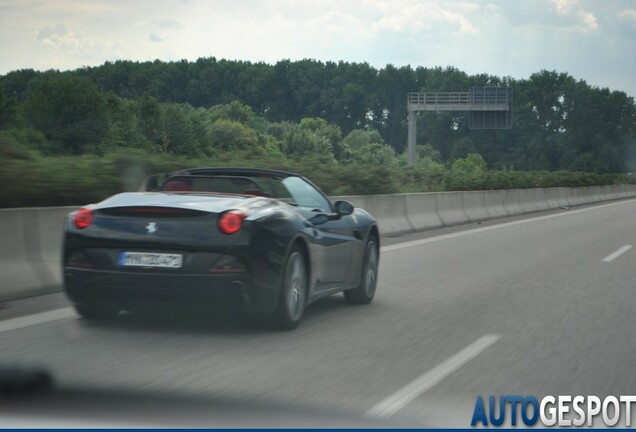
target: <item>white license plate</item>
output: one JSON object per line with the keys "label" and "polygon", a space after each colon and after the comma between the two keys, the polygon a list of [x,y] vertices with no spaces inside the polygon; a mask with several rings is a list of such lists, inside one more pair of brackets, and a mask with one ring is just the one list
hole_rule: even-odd
{"label": "white license plate", "polygon": [[120,252],[118,263],[120,266],[133,267],[147,267],[170,268],[182,268],[183,255],[179,254],[156,253],[140,252]]}

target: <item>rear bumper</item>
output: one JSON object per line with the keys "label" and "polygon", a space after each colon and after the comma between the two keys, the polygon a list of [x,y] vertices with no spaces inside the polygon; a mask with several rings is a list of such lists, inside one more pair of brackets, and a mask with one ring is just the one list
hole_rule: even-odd
{"label": "rear bumper", "polygon": [[271,287],[264,286],[252,281],[247,273],[229,274],[191,274],[183,273],[177,274],[107,270],[66,267],[64,271],[64,284],[66,293],[73,303],[101,303],[115,305],[123,309],[157,305],[167,305],[201,307],[216,309],[235,309],[261,313],[268,313],[274,311],[277,301],[277,291]]}

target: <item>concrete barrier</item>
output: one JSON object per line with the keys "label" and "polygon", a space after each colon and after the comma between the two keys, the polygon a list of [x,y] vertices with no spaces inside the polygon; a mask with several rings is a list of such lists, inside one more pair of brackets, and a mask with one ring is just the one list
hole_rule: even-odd
{"label": "concrete barrier", "polygon": [[622,198],[630,198],[636,196],[636,185],[621,185],[620,187],[620,191],[619,196]]}
{"label": "concrete barrier", "polygon": [[517,189],[513,189],[509,190],[504,190],[504,207],[508,214],[512,216],[515,215],[523,214],[524,210],[520,203],[520,194],[521,190]]}
{"label": "concrete barrier", "polygon": [[42,281],[32,264],[38,253],[33,243],[26,240],[25,233],[32,229],[29,209],[9,209],[0,211],[0,273],[1,277],[0,288],[0,300],[34,294],[41,285]]}
{"label": "concrete barrier", "polygon": [[530,213],[535,212],[540,210],[537,200],[536,194],[534,193],[534,189],[523,189],[519,191],[519,203],[522,209],[523,209],[523,213]]}
{"label": "concrete barrier", "polygon": [[540,188],[535,188],[533,189],[528,189],[529,192],[538,210],[542,211],[550,209],[547,203],[546,193],[546,189]]}
{"label": "concrete barrier", "polygon": [[607,199],[608,198],[603,196],[603,190],[601,186],[591,186],[589,190],[591,202],[596,203],[594,202],[599,202]]}
{"label": "concrete barrier", "polygon": [[380,232],[386,235],[400,235],[415,231],[406,216],[406,201],[405,194],[397,194],[395,195],[369,195],[363,196],[363,208],[370,213],[376,218]]}
{"label": "concrete barrier", "polygon": [[406,206],[406,216],[414,230],[418,231],[442,227],[444,224],[438,213],[436,197],[435,194],[426,193],[405,194]]}
{"label": "concrete barrier", "polygon": [[59,286],[62,282],[62,276],[60,260],[60,253],[62,249],[63,239],[63,226],[66,216],[71,212],[77,209],[77,207],[58,207],[44,211],[38,211],[38,219],[40,242],[40,267],[50,285],[55,286]]}
{"label": "concrete barrier", "polygon": [[[370,212],[377,220],[382,235],[398,235],[410,232],[538,211],[543,210],[636,196],[636,185],[613,185],[615,186],[461,192],[450,192],[333,197],[334,201],[342,198]],[[78,207],[53,207],[51,208],[0,209],[0,301],[7,300],[61,290],[60,256],[62,245],[63,222],[66,215]]]}
{"label": "concrete barrier", "polygon": [[548,209],[555,209],[561,207],[561,205],[559,201],[559,192],[558,188],[547,188],[549,189],[545,189],[545,198]]}
{"label": "concrete barrier", "polygon": [[585,204],[589,203],[589,198],[587,197],[585,189],[580,187],[574,187],[571,191],[571,195],[570,202],[572,206],[582,205]]}
{"label": "concrete barrier", "polygon": [[615,186],[613,185],[602,186],[603,190],[603,195],[609,198],[610,199],[618,199],[619,195]]}
{"label": "concrete barrier", "polygon": [[467,191],[465,192],[461,192],[462,196],[463,209],[470,222],[476,222],[489,219],[490,217],[486,209],[484,192],[480,191]]}
{"label": "concrete barrier", "polygon": [[592,188],[593,187],[582,187],[581,190],[583,198],[583,203],[586,204],[590,204],[595,202],[595,194]]}
{"label": "concrete barrier", "polygon": [[440,218],[445,226],[451,226],[470,222],[470,220],[464,211],[461,192],[438,192],[434,194],[436,199],[438,214]]}
{"label": "concrete barrier", "polygon": [[556,188],[558,191],[558,202],[560,207],[568,207],[572,206],[571,202],[570,202],[572,195],[572,188],[566,187],[559,187],[561,188]]}
{"label": "concrete barrier", "polygon": [[487,191],[483,191],[484,197],[485,207],[487,212],[491,218],[496,218],[508,216],[509,214],[505,207],[505,190],[489,190]]}
{"label": "concrete barrier", "polygon": [[5,209],[0,211],[0,274],[2,278],[0,284],[0,300],[4,300],[59,291],[62,282],[60,260],[62,244],[63,222],[67,214],[77,207],[52,207],[45,208]]}

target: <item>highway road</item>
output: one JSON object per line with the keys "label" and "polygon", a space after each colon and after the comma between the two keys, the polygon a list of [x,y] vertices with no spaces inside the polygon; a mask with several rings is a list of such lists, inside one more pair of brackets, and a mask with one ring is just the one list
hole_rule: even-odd
{"label": "highway road", "polygon": [[250,401],[265,401],[291,407],[330,409],[362,416],[430,426],[469,427],[477,396],[515,394],[541,396],[562,394],[583,395],[634,394],[636,383],[633,364],[636,353],[636,247],[636,199],[567,210],[561,210],[384,240],[382,251],[378,294],[371,306],[346,306],[341,294],[310,306],[300,327],[294,332],[275,332],[233,318],[209,319],[189,316],[122,316],[112,323],[88,323],[74,316],[62,295],[56,294],[9,303],[0,312],[0,359],[7,361],[48,364],[60,388],[129,389],[157,394],[200,395]]}

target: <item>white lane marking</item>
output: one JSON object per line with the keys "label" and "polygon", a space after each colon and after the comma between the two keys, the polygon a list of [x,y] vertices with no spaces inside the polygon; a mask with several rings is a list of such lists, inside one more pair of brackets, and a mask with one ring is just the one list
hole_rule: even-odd
{"label": "white lane marking", "polygon": [[14,318],[0,321],[0,333],[49,322],[59,320],[77,317],[76,312],[70,307],[50,311]]}
{"label": "white lane marking", "polygon": [[478,228],[452,233],[437,236],[423,239],[410,241],[381,247],[381,252],[388,252],[405,248],[418,246],[426,244],[484,232],[534,222],[590,211],[623,204],[636,202],[634,199],[607,204],[576,210],[571,210],[567,212],[541,216],[484,227]]}
{"label": "white lane marking", "polygon": [[608,263],[612,261],[620,256],[629,250],[634,246],[631,245],[625,245],[603,259],[602,258],[602,262],[604,262]]}
{"label": "white lane marking", "polygon": [[485,335],[434,368],[422,375],[393,394],[377,404],[366,413],[367,416],[378,417],[387,417],[392,415],[422,394],[434,386],[485,350],[499,339],[501,335]]}

